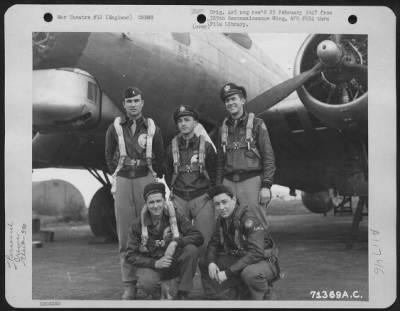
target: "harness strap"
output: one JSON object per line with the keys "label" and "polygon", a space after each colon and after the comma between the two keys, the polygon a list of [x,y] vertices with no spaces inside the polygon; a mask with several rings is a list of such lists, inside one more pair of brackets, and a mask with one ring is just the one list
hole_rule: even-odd
{"label": "harness strap", "polygon": [[145,213],[148,211],[147,204],[145,204],[142,209],[141,214],[141,243],[142,247],[147,249],[146,247],[146,243],[147,245],[149,235],[148,234],[148,229],[146,225],[145,226],[144,217]]}
{"label": "harness strap", "polygon": [[147,128],[146,147],[146,159],[148,167],[151,173],[152,173],[154,177],[155,179],[157,175],[153,169],[152,164],[152,148],[153,138],[155,134],[156,127],[154,122],[151,118],[147,118]]}
{"label": "harness strap", "polygon": [[[173,237],[176,241],[179,237],[179,233],[176,218],[175,209],[172,202],[170,201],[166,201],[166,209],[168,210],[169,218],[169,222],[171,230]],[[145,214],[148,210],[148,208],[146,204],[145,204],[141,212],[141,244],[143,248],[145,248],[149,238],[148,229],[146,225],[144,220]]]}
{"label": "harness strap", "polygon": [[252,132],[254,119],[254,113],[249,113],[248,118],[248,120],[246,126],[246,140],[248,148],[249,151],[250,149],[250,144],[253,140],[252,136]]}
{"label": "harness strap", "polygon": [[182,166],[180,162],[180,157],[178,143],[178,137],[180,137],[180,134],[173,138],[171,143],[172,147],[173,164],[174,170],[173,175],[171,181],[171,189],[175,182],[177,177],[180,172],[197,171],[198,169],[201,174],[203,174],[208,180],[209,178],[208,172],[205,169],[205,137],[202,135],[199,136],[200,141],[199,144],[198,163],[188,166]]}
{"label": "harness strap", "polygon": [[226,149],[228,137],[228,129],[227,122],[228,118],[225,118],[222,124],[221,137],[221,143],[224,154],[226,153]]}
{"label": "harness strap", "polygon": [[115,177],[120,170],[123,166],[126,156],[127,158],[127,153],[124,138],[123,131],[122,127],[120,123],[121,119],[120,117],[116,117],[114,121],[114,127],[116,131],[118,137],[118,141],[120,156],[119,158],[117,167],[112,176]]}
{"label": "harness strap", "polygon": [[171,229],[173,235],[173,239],[175,239],[175,240],[179,238],[179,234],[176,217],[175,210],[174,206],[172,202],[168,200],[166,203],[169,214],[169,221]]}
{"label": "harness strap", "polygon": [[179,150],[178,146],[177,139],[178,136],[175,136],[172,141],[172,153],[173,159],[174,173],[177,174],[178,174],[178,171],[180,159]]}
{"label": "harness strap", "polygon": [[199,153],[199,160],[198,162],[201,175],[202,174],[209,180],[210,178],[208,173],[206,169],[205,168],[205,145],[206,139],[205,141],[205,136],[201,135],[198,137],[200,138]]}

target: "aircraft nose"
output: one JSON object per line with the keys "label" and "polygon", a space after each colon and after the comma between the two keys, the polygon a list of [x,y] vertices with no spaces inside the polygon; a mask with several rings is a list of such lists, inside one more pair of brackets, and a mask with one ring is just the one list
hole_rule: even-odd
{"label": "aircraft nose", "polygon": [[75,67],[87,44],[90,33],[81,32],[69,33],[41,32],[34,32],[32,35],[33,69],[41,69],[61,67]]}

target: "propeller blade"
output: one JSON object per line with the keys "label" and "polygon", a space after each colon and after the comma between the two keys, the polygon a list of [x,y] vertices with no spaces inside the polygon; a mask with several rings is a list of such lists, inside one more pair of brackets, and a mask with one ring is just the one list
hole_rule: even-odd
{"label": "propeller blade", "polygon": [[334,34],[332,35],[332,39],[336,44],[340,44],[342,36],[341,34]]}
{"label": "propeller blade", "polygon": [[367,84],[368,71],[368,67],[364,65],[359,64],[355,64],[346,62],[344,62],[342,66],[342,70],[345,71],[353,76],[354,76],[360,79],[365,84]]}
{"label": "propeller blade", "polygon": [[309,70],[302,73],[275,86],[261,94],[251,101],[252,110],[261,111],[266,110],[270,108],[288,96],[298,88],[308,81],[312,77],[321,72],[322,68],[322,65],[319,61],[314,67]]}
{"label": "propeller blade", "polygon": [[343,69],[348,71],[357,76],[367,76],[368,71],[368,67],[364,65],[345,62],[343,65]]}

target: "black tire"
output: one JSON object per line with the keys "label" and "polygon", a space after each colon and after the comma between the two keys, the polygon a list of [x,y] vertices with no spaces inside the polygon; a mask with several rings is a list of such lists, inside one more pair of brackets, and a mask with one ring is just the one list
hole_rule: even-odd
{"label": "black tire", "polygon": [[91,229],[93,233],[96,237],[104,237],[109,238],[116,241],[118,240],[116,226],[115,214],[114,205],[114,199],[112,195],[110,190],[110,186],[104,186],[96,192],[91,201],[89,206],[88,217],[89,224]]}

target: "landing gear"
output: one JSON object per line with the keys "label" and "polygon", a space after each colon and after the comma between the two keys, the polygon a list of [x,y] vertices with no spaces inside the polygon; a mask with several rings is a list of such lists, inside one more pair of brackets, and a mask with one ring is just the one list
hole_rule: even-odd
{"label": "landing gear", "polygon": [[105,242],[116,241],[118,240],[115,216],[114,203],[114,199],[111,193],[111,184],[106,174],[103,170],[104,179],[95,171],[88,169],[89,172],[98,180],[104,185],[96,192],[91,201],[89,206],[88,217],[89,224],[97,242]]}
{"label": "landing gear", "polygon": [[353,219],[351,231],[351,236],[350,240],[347,244],[347,248],[350,249],[352,248],[358,236],[359,228],[359,224],[362,220],[363,212],[364,207],[368,209],[368,197],[366,196],[359,196],[359,200],[357,206]]}
{"label": "landing gear", "polygon": [[93,233],[96,237],[107,238],[113,241],[117,241],[117,236],[115,216],[114,207],[114,200],[110,190],[111,189],[108,185],[104,186],[97,191],[90,202],[88,215],[89,223],[91,229]]}
{"label": "landing gear", "polygon": [[344,214],[342,213],[347,213],[352,214],[352,196],[343,196],[342,200],[334,209],[334,214],[335,216],[338,212],[341,217]]}

